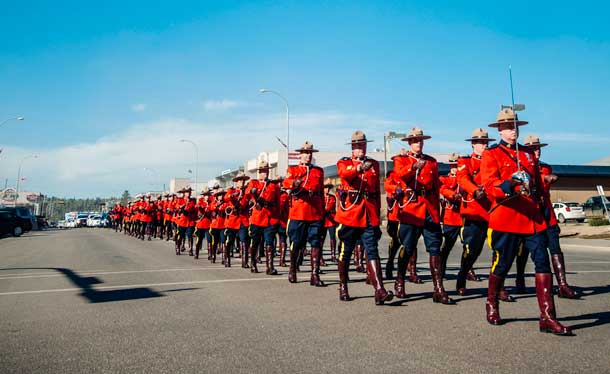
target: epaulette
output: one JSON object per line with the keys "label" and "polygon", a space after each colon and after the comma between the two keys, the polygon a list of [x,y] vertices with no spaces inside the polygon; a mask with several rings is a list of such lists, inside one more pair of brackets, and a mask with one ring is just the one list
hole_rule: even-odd
{"label": "epaulette", "polygon": [[471,155],[468,155],[464,156],[460,156],[459,159],[470,159],[471,157]]}
{"label": "epaulette", "polygon": [[397,155],[396,155],[390,158],[393,160],[396,158],[408,157],[407,155],[399,154]]}
{"label": "epaulette", "polygon": [[312,165],[311,168],[314,169],[318,169],[323,171],[323,168],[317,165]]}
{"label": "epaulette", "polygon": [[365,156],[364,160],[367,161],[372,161],[376,162],[378,161],[374,159],[367,156]]}
{"label": "epaulette", "polygon": [[424,154],[422,158],[428,161],[432,161],[436,162],[437,160],[433,157],[429,155],[425,154]]}
{"label": "epaulette", "polygon": [[349,157],[345,156],[347,157],[343,157],[342,156],[341,161],[346,161],[351,160],[351,157]]}
{"label": "epaulette", "polygon": [[499,143],[495,143],[487,147],[487,150],[493,149],[498,147],[499,145]]}
{"label": "epaulette", "polygon": [[542,166],[551,166],[550,164],[540,161],[539,160],[539,165]]}

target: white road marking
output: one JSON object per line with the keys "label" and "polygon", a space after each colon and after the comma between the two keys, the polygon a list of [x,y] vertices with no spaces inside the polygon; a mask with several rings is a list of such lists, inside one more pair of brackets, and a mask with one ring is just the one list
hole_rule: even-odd
{"label": "white road marking", "polygon": [[[281,280],[285,281],[286,277],[270,277],[266,278],[253,278],[233,279],[211,280],[195,281],[175,282],[161,283],[139,284],[93,287],[92,290],[97,291],[111,289],[142,288],[145,287],[158,287],[182,285],[203,284],[208,284],[223,283],[259,281],[274,280]],[[0,296],[31,294],[66,292],[84,291],[82,288],[68,288],[64,289],[49,289],[43,290],[21,291],[0,293]]]}
{"label": "white road marking", "polygon": [[[80,276],[85,275],[102,275],[121,274],[140,273],[163,272],[186,271],[218,270],[228,270],[241,269],[241,267],[233,267],[229,268],[219,267],[201,267],[199,268],[169,269],[160,269],[138,270],[116,271],[96,271],[80,272],[76,271],[74,272]],[[54,277],[62,277],[66,275],[55,272],[53,273],[35,273],[20,275],[0,276],[0,280],[11,279],[45,278]]]}
{"label": "white road marking", "polygon": [[566,244],[562,243],[561,246],[564,247],[575,248],[580,249],[584,248],[589,249],[596,249],[610,251],[610,245],[608,246],[592,246],[588,245],[572,244]]}

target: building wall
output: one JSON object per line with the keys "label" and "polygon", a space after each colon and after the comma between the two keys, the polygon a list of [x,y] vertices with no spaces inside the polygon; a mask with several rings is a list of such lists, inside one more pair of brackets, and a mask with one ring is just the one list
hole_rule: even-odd
{"label": "building wall", "polygon": [[598,184],[603,186],[607,196],[610,195],[610,177],[562,177],[561,175],[557,182],[552,186],[551,193],[551,199],[554,201],[570,201],[584,203],[589,197],[598,195],[596,187]]}

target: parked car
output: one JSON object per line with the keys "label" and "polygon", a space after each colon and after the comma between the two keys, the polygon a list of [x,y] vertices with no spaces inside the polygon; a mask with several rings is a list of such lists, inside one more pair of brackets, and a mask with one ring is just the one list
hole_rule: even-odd
{"label": "parked car", "polygon": [[67,221],[63,220],[59,220],[57,223],[56,227],[59,229],[63,229],[68,228],[67,223]]}
{"label": "parked car", "polygon": [[604,215],[606,211],[603,204],[605,203],[607,209],[610,211],[610,203],[609,199],[605,196],[604,197],[597,195],[599,196],[593,196],[588,198],[583,205],[583,207],[587,216],[595,216]]}
{"label": "parked car", "polygon": [[87,225],[87,221],[89,217],[89,215],[85,214],[78,214],[78,215],[75,221],[76,222],[76,226],[74,227],[86,227]]}
{"label": "parked car", "polygon": [[0,207],[0,213],[7,213],[11,217],[19,222],[19,226],[21,231],[18,236],[25,232],[32,230],[33,226],[33,217],[28,207]]}
{"label": "parked car", "polygon": [[31,219],[24,218],[17,214],[16,210],[12,210],[0,209],[0,235],[10,234],[16,237],[21,236],[25,232],[32,230],[32,224]]}
{"label": "parked car", "polygon": [[87,227],[100,227],[102,224],[102,217],[98,215],[91,215],[87,220]]}
{"label": "parked car", "polygon": [[568,220],[575,220],[582,223],[585,219],[585,212],[582,206],[575,202],[558,202],[553,204],[555,214],[559,223],[564,223]]}
{"label": "parked car", "polygon": [[66,222],[66,228],[76,228],[77,226],[77,221],[75,220],[69,220],[67,221]]}

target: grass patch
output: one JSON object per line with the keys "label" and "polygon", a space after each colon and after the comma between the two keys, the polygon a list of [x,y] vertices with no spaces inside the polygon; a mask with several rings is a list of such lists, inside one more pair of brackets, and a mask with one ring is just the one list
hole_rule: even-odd
{"label": "grass patch", "polygon": [[610,221],[607,218],[603,217],[593,217],[589,219],[589,225],[592,226],[601,226],[610,225]]}

